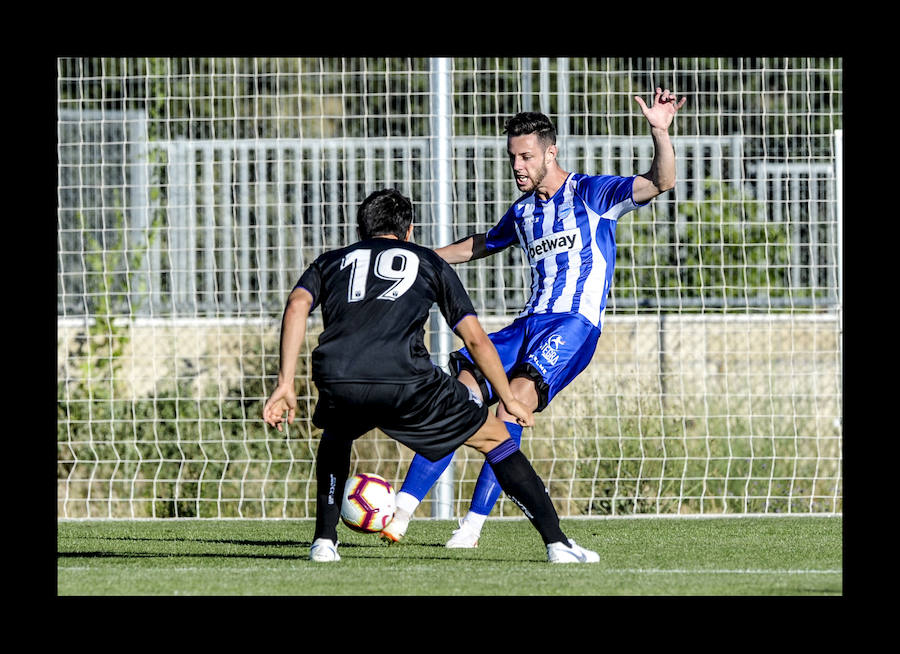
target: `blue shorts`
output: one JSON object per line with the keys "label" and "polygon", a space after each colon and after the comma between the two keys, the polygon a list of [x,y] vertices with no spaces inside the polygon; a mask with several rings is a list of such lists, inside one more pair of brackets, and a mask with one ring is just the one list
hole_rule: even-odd
{"label": "blue shorts", "polygon": [[[594,354],[601,330],[579,314],[533,314],[517,319],[502,330],[489,334],[509,379],[524,377],[531,379],[535,382],[538,395],[538,405],[535,411],[540,411],[582,371],[586,368]],[[498,401],[491,386],[474,364],[466,348],[450,353],[450,369],[457,377],[463,368],[472,373],[479,385],[486,404],[490,405]]]}

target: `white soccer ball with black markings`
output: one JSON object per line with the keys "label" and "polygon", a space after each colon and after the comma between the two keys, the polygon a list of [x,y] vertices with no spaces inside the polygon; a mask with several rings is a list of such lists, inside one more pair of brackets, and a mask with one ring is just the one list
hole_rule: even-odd
{"label": "white soccer ball with black markings", "polygon": [[344,524],[354,531],[366,533],[377,533],[384,529],[390,522],[394,516],[396,501],[394,489],[388,481],[379,475],[368,473],[359,473],[350,477],[345,486],[341,509],[341,518]]}

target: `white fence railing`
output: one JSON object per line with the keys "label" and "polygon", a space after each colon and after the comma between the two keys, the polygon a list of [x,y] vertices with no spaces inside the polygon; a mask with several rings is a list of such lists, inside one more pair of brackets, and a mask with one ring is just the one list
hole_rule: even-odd
{"label": "white fence railing", "polygon": [[[436,247],[430,143],[427,138],[194,141],[147,142],[137,117],[116,144],[106,147],[102,133],[89,139],[96,151],[66,147],[75,138],[85,139],[83,124],[75,135],[60,131],[59,315],[83,315],[101,287],[112,305],[134,316],[255,316],[280,310],[287,291],[308,263],[321,252],[355,240],[355,208],[371,190],[393,185],[412,198],[418,215],[417,242]],[[746,302],[751,306],[779,304],[835,306],[838,294],[835,162],[800,161],[777,163],[744,159],[741,137],[676,137],[678,186],[652,203],[653,261],[632,264],[663,266],[675,260],[688,239],[682,203],[704,201],[704,184],[712,180],[764,206],[764,220],[787,225],[790,260],[786,284],[806,292],[784,301],[770,295],[767,288],[749,289]],[[452,219],[456,238],[491,227],[516,196],[509,176],[505,138],[452,138]],[[653,155],[649,137],[570,137],[560,142],[562,165],[572,171],[629,175],[647,170]],[[472,265],[463,274],[477,307],[484,312],[505,315],[518,310],[530,283],[517,255],[512,251]],[[611,298],[611,305],[716,306],[715,298],[703,297],[703,290],[687,289],[676,296],[638,297],[624,294]]]}

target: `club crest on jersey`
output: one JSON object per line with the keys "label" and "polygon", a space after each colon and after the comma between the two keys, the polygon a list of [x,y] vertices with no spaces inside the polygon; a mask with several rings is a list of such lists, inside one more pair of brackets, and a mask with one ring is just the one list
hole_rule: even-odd
{"label": "club crest on jersey", "polygon": [[581,237],[579,229],[572,229],[564,231],[551,233],[528,244],[528,254],[535,261],[539,261],[549,257],[567,253],[572,251],[581,249]]}

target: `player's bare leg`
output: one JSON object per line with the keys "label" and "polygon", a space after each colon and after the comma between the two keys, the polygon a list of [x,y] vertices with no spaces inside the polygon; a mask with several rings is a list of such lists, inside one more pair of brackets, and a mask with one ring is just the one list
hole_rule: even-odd
{"label": "player's bare leg", "polygon": [[460,371],[457,379],[475,393],[479,398],[483,400],[481,390],[473,375],[468,370],[464,369]]}

